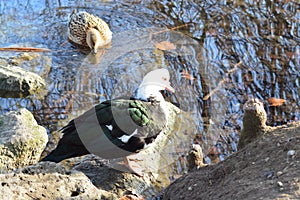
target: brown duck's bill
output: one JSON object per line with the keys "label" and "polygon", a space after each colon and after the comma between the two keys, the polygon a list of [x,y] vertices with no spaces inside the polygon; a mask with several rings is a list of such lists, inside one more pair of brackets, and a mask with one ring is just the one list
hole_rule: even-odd
{"label": "brown duck's bill", "polygon": [[91,53],[93,54],[97,54],[98,50],[96,49],[91,49]]}

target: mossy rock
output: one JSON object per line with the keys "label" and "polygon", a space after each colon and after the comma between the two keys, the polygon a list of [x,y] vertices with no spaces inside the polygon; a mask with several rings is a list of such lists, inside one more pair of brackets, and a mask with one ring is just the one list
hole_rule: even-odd
{"label": "mossy rock", "polygon": [[13,111],[0,116],[0,171],[7,171],[35,163],[39,161],[41,153],[42,153],[48,141],[48,138],[46,130],[44,127],[38,125],[33,116],[28,110],[23,108],[18,111]]}

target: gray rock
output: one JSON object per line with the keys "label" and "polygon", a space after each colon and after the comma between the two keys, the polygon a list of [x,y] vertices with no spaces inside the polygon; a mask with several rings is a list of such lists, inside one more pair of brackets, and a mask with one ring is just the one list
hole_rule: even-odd
{"label": "gray rock", "polygon": [[3,174],[0,175],[0,180],[2,187],[0,187],[0,199],[20,199],[24,200],[39,199],[75,199],[73,200],[86,199],[117,199],[115,195],[96,188],[86,176],[82,173],[74,170],[70,171],[66,170],[62,165],[49,162],[43,162],[30,166],[18,170],[13,173]]}
{"label": "gray rock", "polygon": [[27,96],[31,94],[36,92],[41,89],[44,89],[46,84],[44,80],[40,76],[36,74],[23,69],[19,67],[11,66],[7,65],[9,66],[0,65],[0,96],[7,97],[18,97]]}
{"label": "gray rock", "polygon": [[0,116],[0,170],[4,171],[11,170],[38,162],[43,151],[47,143],[48,139],[47,133],[45,128],[38,125],[33,116],[27,109],[23,108],[18,111],[13,111]]}
{"label": "gray rock", "polygon": [[71,169],[76,170],[84,173],[88,177],[89,177],[93,184],[98,188],[117,195],[119,197],[123,196],[127,194],[132,194],[145,195],[145,193],[150,193],[149,191],[157,190],[156,186],[157,182],[152,177],[145,174],[143,177],[136,176],[135,174],[125,172],[117,170],[108,166],[107,160],[105,160],[93,155],[88,155],[80,163]]}

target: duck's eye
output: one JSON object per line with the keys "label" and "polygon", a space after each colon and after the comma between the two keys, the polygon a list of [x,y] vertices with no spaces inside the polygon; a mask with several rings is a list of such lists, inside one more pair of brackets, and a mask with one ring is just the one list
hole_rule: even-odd
{"label": "duck's eye", "polygon": [[167,81],[167,78],[166,77],[162,77],[163,80],[166,81]]}

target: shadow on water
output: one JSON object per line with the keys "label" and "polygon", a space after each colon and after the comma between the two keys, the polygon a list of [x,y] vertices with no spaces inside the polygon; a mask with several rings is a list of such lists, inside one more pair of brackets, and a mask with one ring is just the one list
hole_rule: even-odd
{"label": "shadow on water", "polygon": [[[38,3],[34,1],[17,1],[0,2],[0,46],[15,44],[50,48],[52,53],[41,53],[35,64],[25,61],[18,65],[39,74],[46,79],[49,91],[42,100],[33,96],[26,98],[0,98],[1,111],[6,112],[21,107],[25,107],[32,111],[39,123],[46,127],[49,133],[60,128],[70,120],[101,101],[124,95],[130,95],[136,88],[146,72],[156,68],[164,67],[169,69],[172,78],[171,83],[176,90],[175,95],[165,94],[170,101],[180,104],[181,109],[190,113],[197,122],[197,127],[193,132],[189,142],[199,143],[203,146],[207,162],[214,163],[224,159],[237,150],[238,134],[242,126],[242,106],[248,98],[255,97],[265,102],[269,125],[279,125],[299,119],[300,26],[299,2],[293,1],[170,1],[126,1],[122,2],[98,1],[43,1]],[[79,50],[67,42],[67,24],[68,16],[75,7],[101,16],[109,24],[114,34],[112,46],[99,54],[96,58],[88,54],[89,50]],[[176,50],[161,51],[153,46],[160,41],[170,41],[176,45]],[[0,52],[0,64],[10,63],[17,54]],[[271,107],[267,100],[272,97],[286,99],[286,103],[278,107]],[[185,169],[185,163],[179,160],[174,174],[182,173]],[[164,31],[165,28],[181,27],[172,31]]]}

